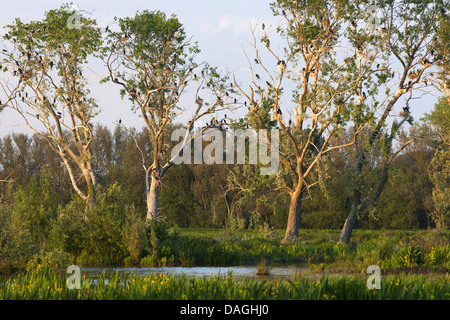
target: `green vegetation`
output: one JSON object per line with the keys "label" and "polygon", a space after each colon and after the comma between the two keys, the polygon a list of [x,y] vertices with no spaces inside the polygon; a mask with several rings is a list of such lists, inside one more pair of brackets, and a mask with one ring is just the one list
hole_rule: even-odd
{"label": "green vegetation", "polygon": [[[0,138],[0,273],[11,277],[0,282],[0,299],[437,299],[448,299],[450,259],[450,188],[449,63],[447,15],[450,3],[408,0],[398,6],[393,2],[385,5],[382,29],[366,28],[367,1],[276,1],[270,7],[282,22],[272,30],[290,44],[277,53],[271,47],[273,35],[266,30],[260,40],[253,28],[255,63],[249,66],[253,81],[248,83],[196,59],[201,51],[176,16],[157,11],[137,12],[135,17],[118,18],[103,31],[92,18],[81,17],[82,28],[69,28],[68,20],[75,15],[69,3],[45,13],[42,21],[23,22],[19,17],[5,27],[0,55],[0,112],[6,108],[17,111],[34,135],[12,133]],[[220,128],[221,134],[234,129],[273,129],[267,141],[280,134],[276,147],[280,168],[271,175],[261,174],[262,158],[258,164],[176,164],[193,142],[185,136],[183,152],[173,149],[179,143],[168,138],[178,129],[196,129],[203,120],[210,123],[200,129]],[[81,290],[67,290],[62,272],[71,264],[81,266],[208,266],[257,265],[258,274],[269,274],[272,264],[302,264],[321,276],[317,279],[298,275],[294,280],[272,281],[239,280],[230,275],[196,278],[156,275],[146,278],[117,276],[98,279],[96,283],[85,281]],[[146,122],[143,129],[129,127],[120,120],[113,130],[93,122],[101,108],[87,75],[87,70],[106,76],[99,83],[113,82],[120,91],[115,97],[132,103],[128,111],[137,113]],[[432,111],[415,123],[408,103],[436,87],[442,94]],[[382,290],[368,290],[364,284],[368,265],[378,265],[383,271]],[[247,160],[251,159],[250,141],[235,149]],[[104,70],[92,70],[91,59],[103,59]],[[187,91],[197,94],[189,103],[179,99]],[[432,278],[407,275],[412,272],[433,274]],[[261,44],[271,57],[259,56]],[[203,140],[201,147],[206,150],[212,146]],[[351,47],[340,54],[343,42]],[[214,149],[216,157],[225,150]],[[285,91],[294,84],[292,95]],[[323,276],[328,272],[342,276]]]}
{"label": "green vegetation", "polygon": [[296,299],[332,300],[381,299],[429,299],[446,300],[450,299],[450,279],[448,275],[435,279],[430,280],[427,276],[390,276],[382,277],[380,290],[369,290],[366,285],[366,277],[355,276],[347,277],[339,277],[325,276],[317,279],[297,276],[291,280],[273,281],[262,280],[238,279],[232,274],[203,277],[174,276],[157,274],[148,277],[126,276],[117,275],[109,277],[101,276],[93,282],[82,278],[81,288],[69,290],[66,285],[66,277],[50,272],[39,272],[12,277],[0,285],[0,299],[56,299],[71,300],[146,299],[155,300],[159,299],[198,300],[214,299],[219,300],[235,300]]}
{"label": "green vegetation", "polygon": [[[52,269],[75,264],[86,267],[104,265],[153,267],[158,266],[215,266],[256,265],[263,261],[267,264],[285,264],[298,263],[308,265],[313,268],[318,264],[324,264],[326,270],[334,271],[364,272],[367,266],[374,264],[386,270],[396,270],[413,269],[425,271],[436,271],[450,269],[450,250],[449,233],[437,231],[378,231],[356,230],[353,241],[348,245],[338,243],[339,230],[325,231],[301,230],[302,240],[281,244],[282,231],[273,231],[273,239],[266,239],[256,230],[241,230],[234,232],[217,229],[167,229],[161,224],[144,230],[146,238],[151,239],[145,244],[145,248],[138,257],[132,255],[134,251],[127,250],[126,242],[128,238],[116,230],[116,236],[102,242],[100,224],[94,232],[88,227],[78,240],[82,248],[91,243],[96,244],[80,251],[73,251],[72,246],[62,247],[66,249],[29,251],[27,260],[23,256],[26,252],[17,253],[16,262],[24,259],[21,264],[22,269],[33,270],[38,265]],[[4,273],[15,269],[7,268],[11,264],[2,266]]]}

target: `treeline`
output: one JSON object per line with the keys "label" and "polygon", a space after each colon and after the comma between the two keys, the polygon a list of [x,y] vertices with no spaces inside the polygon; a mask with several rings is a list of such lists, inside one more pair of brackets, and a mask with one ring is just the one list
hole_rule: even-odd
{"label": "treeline", "polygon": [[[213,227],[218,228],[235,227],[248,228],[267,225],[276,228],[285,229],[290,198],[282,192],[269,192],[269,186],[263,183],[258,187],[250,186],[243,192],[232,181],[245,181],[249,174],[254,176],[258,167],[250,165],[208,164],[192,165],[180,164],[168,172],[160,192],[160,207],[163,221],[169,226],[186,227]],[[57,208],[69,205],[76,198],[65,168],[60,159],[39,135],[11,134],[0,139],[0,178],[11,182],[0,184],[1,206],[18,205],[33,206],[33,210],[54,211],[50,218],[57,218]],[[428,171],[434,152],[427,143],[417,142],[396,157],[391,168],[390,178],[380,198],[370,209],[363,213],[358,221],[358,228],[377,229],[381,228],[396,229],[429,228],[436,225],[430,215],[433,211],[432,191],[433,187]],[[114,188],[120,188],[126,198],[127,203],[134,206],[144,217],[146,210],[144,174],[136,141],[145,150],[151,150],[146,137],[147,131],[134,132],[136,142],[128,132],[118,126],[112,131],[103,125],[96,125],[92,151],[98,183],[98,192],[105,193]],[[310,189],[302,208],[301,228],[338,229],[342,227],[351,205],[351,168],[352,147],[330,155],[322,164],[326,177],[319,179],[320,171],[316,172],[317,177],[322,183],[318,186]],[[376,180],[381,169],[380,154],[373,154],[364,173],[365,184],[372,185],[371,180]],[[44,224],[52,224],[45,218],[34,227],[40,230],[45,229]],[[35,219],[31,210],[30,218]]]}
{"label": "treeline", "polygon": [[[95,19],[74,11],[69,4],[47,12],[42,20],[27,22],[15,19],[2,36],[4,47],[0,52],[1,83],[0,112],[6,108],[16,111],[35,135],[14,134],[0,140],[0,264],[19,265],[38,249],[59,250],[78,258],[120,262],[130,257],[136,261],[158,249],[164,258],[165,227],[277,228],[286,230],[282,243],[297,240],[299,228],[342,229],[339,242],[349,244],[353,228],[437,228],[442,231],[450,225],[449,184],[449,66],[448,33],[450,4],[431,1],[378,4],[385,8],[380,26],[367,25],[367,1],[301,3],[279,0],[270,5],[274,14],[283,20],[273,35],[252,33],[255,42],[250,46],[255,55],[248,59],[252,81],[245,84],[233,74],[222,72],[207,62],[198,60],[200,49],[177,18],[158,11],[137,12],[134,17],[114,18],[115,24],[100,27]],[[280,165],[277,171],[268,175],[260,174],[265,161],[253,165],[176,164],[195,141],[189,134],[196,127],[201,135],[216,126],[228,128],[259,130],[258,136],[274,153]],[[113,131],[94,122],[99,113],[99,102],[90,84],[91,59],[101,59],[105,68],[95,72],[105,76],[97,81],[120,88],[117,100],[126,99],[131,103],[131,111],[143,119],[144,129],[129,128],[120,122]],[[433,111],[414,125],[411,101],[433,93],[435,88],[442,94]],[[176,147],[169,138],[176,128],[186,129]],[[280,38],[287,40],[281,57],[271,40]],[[185,108],[180,102],[188,90],[196,94]],[[342,43],[349,43],[349,48],[341,56]],[[70,24],[74,16],[79,15],[80,24]],[[235,119],[238,108],[247,114]],[[248,159],[251,154],[235,149]],[[293,85],[292,94],[284,92]],[[268,56],[258,54],[264,50]]]}

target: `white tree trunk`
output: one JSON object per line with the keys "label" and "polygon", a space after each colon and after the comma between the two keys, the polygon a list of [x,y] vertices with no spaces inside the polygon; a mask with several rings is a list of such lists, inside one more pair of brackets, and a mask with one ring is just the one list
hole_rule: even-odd
{"label": "white tree trunk", "polygon": [[146,218],[147,222],[156,222],[158,218],[158,199],[159,183],[160,183],[159,179],[158,179],[154,177],[150,177],[151,181],[150,185],[147,189],[147,214]]}

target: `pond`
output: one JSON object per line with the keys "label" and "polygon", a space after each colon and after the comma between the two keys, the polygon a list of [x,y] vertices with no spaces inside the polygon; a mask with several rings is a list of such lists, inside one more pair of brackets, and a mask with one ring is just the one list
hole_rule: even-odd
{"label": "pond", "polygon": [[154,274],[164,274],[175,275],[177,276],[183,274],[187,276],[196,276],[200,277],[209,276],[226,275],[231,272],[236,278],[274,279],[291,279],[298,273],[305,273],[309,271],[309,268],[305,267],[292,266],[284,267],[270,267],[270,275],[257,275],[257,267],[243,266],[221,267],[215,267],[203,266],[201,267],[141,267],[97,268],[88,267],[84,268],[81,268],[81,274],[91,279],[96,278],[103,273],[107,276],[117,272],[121,275],[126,275],[133,274],[136,276],[148,276]]}

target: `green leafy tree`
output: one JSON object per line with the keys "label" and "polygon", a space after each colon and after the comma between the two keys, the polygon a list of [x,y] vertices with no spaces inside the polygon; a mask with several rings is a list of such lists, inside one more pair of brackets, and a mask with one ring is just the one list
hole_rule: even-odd
{"label": "green leafy tree", "polygon": [[[192,116],[186,126],[186,134],[183,139],[186,147],[193,139],[188,135],[200,118],[225,109],[231,100],[226,97],[224,79],[218,74],[217,70],[206,65],[198,76],[194,70],[199,66],[194,60],[199,51],[197,45],[190,42],[181,23],[175,16],[168,17],[160,11],[150,12],[146,10],[138,13],[133,18],[115,18],[120,30],[108,30],[108,47],[104,48],[105,59],[109,72],[109,77],[103,81],[109,80],[121,87],[121,97],[126,97],[132,102],[133,110],[139,113],[145,122],[150,148],[143,149],[132,134],[141,155],[141,163],[145,172],[147,207],[147,221],[158,221],[158,194],[161,182],[167,170],[174,165],[174,161],[182,154],[177,152],[175,156],[170,155],[172,144],[168,139],[168,130],[174,127],[176,119],[187,110],[182,110],[179,105],[180,98],[184,95],[189,84],[201,81],[194,99],[197,105],[192,111]],[[209,104],[199,96],[200,89],[207,87],[214,98],[213,102]]]}
{"label": "green leafy tree", "polygon": [[[88,202],[93,202],[97,184],[90,147],[93,140],[93,126],[91,122],[96,113],[97,105],[88,88],[85,72],[88,59],[98,51],[102,42],[101,35],[94,20],[83,16],[78,12],[73,10],[66,4],[57,9],[46,12],[43,20],[25,23],[17,17],[14,23],[7,26],[7,32],[2,38],[6,42],[1,61],[4,71],[18,83],[18,87],[10,88],[5,82],[1,88],[10,98],[7,106],[17,111],[24,120],[27,126],[48,143],[53,150],[58,154],[66,169],[74,189],[80,198]],[[79,24],[74,28],[70,22],[75,17],[79,18]],[[84,182],[84,187],[79,181],[80,176]]]}
{"label": "green leafy tree", "polygon": [[424,127],[432,130],[430,138],[436,143],[434,148],[435,154],[429,166],[429,174],[433,184],[433,191],[432,195],[435,209],[434,215],[434,219],[438,228],[443,229],[448,228],[450,221],[450,206],[448,200],[450,196],[450,105],[445,97],[441,97],[435,105],[434,110],[429,114],[424,117]]}

